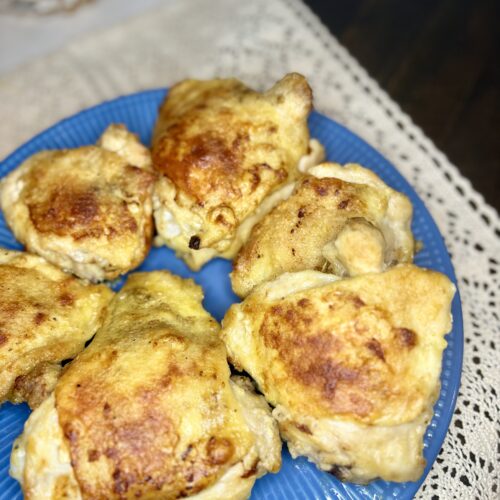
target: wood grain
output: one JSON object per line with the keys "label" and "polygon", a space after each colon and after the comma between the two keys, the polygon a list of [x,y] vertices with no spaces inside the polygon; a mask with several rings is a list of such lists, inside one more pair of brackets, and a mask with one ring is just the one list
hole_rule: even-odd
{"label": "wood grain", "polygon": [[411,1],[389,0],[339,0],[333,1],[305,0],[338,39],[424,131],[472,183],[491,205],[500,210],[500,2],[493,0],[427,0]]}

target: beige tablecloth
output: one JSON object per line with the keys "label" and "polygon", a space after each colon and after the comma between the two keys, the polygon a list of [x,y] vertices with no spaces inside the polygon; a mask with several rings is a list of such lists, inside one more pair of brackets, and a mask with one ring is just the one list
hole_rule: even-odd
{"label": "beige tablecloth", "polygon": [[497,393],[500,389],[500,340],[499,301],[500,224],[497,214],[399,108],[374,82],[299,0],[189,0],[170,0],[136,18],[76,40],[63,49],[10,72],[0,79],[0,155],[5,155],[40,130],[81,109],[113,97],[143,89],[167,86],[185,77],[237,76],[253,86],[265,87],[289,71],[298,71],[306,75],[314,88],[316,108],[344,124],[377,148],[397,166],[424,200],[444,235],[456,269],[462,298],[466,339],[462,383],[456,411],[440,455],[419,493],[420,498],[498,499],[498,460],[499,422]]}

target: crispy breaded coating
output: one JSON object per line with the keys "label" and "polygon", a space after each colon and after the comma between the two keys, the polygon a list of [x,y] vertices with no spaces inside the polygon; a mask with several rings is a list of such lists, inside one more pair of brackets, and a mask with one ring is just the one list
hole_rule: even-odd
{"label": "crispy breaded coating", "polygon": [[241,297],[246,296],[256,285],[275,278],[285,272],[295,272],[309,269],[330,272],[340,276],[353,276],[370,272],[381,272],[394,264],[412,262],[414,250],[414,239],[411,231],[412,205],[406,196],[392,189],[372,172],[356,164],[342,166],[332,163],[324,163],[310,169],[307,175],[296,182],[288,198],[282,201],[255,226],[235,260],[231,280],[234,291]]}
{"label": "crispy breaded coating", "polygon": [[[152,144],[152,156],[154,167],[162,176],[156,187],[154,201],[155,222],[161,240],[176,251],[192,269],[198,269],[211,258],[218,256],[233,258],[249,231],[241,227],[255,224],[255,213],[264,201],[286,183],[296,178],[299,174],[298,165],[301,157],[308,154],[309,136],[307,119],[312,107],[312,92],[304,77],[297,74],[288,74],[265,93],[253,91],[236,79],[219,79],[206,81],[186,80],[174,86],[170,91],[160,109]],[[321,160],[324,151],[316,142],[309,154]],[[305,168],[315,160],[309,158],[301,167]],[[274,205],[280,197],[274,199]]]}
{"label": "crispy breaded coating", "polygon": [[7,399],[15,403],[27,401],[32,408],[38,406],[53,389],[59,375],[61,362],[76,356],[101,325],[106,307],[114,293],[104,285],[90,285],[66,274],[40,257],[25,253],[0,249],[0,403]]}
{"label": "crispy breaded coating", "polygon": [[164,272],[133,273],[111,304],[103,325],[88,348],[72,362],[58,383],[53,397],[31,416],[12,453],[11,472],[21,483],[26,498],[60,498],[64,495],[73,498],[102,498],[115,499],[143,497],[172,499],[182,497],[202,499],[247,498],[257,477],[267,472],[279,470],[281,445],[277,426],[263,397],[256,395],[251,384],[238,378],[231,380],[224,346],[218,335],[219,325],[202,307],[202,290],[195,283]]}
{"label": "crispy breaded coating", "polygon": [[314,271],[282,274],[277,280],[259,286],[241,303],[231,307],[223,321],[222,335],[231,361],[237,369],[246,371],[254,378],[265,397],[275,408],[273,412],[292,456],[305,455],[322,469],[332,472],[344,480],[365,483],[378,477],[390,481],[415,481],[424,471],[423,436],[432,415],[432,407],[439,393],[442,356],[446,343],[444,337],[451,329],[450,305],[456,288],[445,275],[406,264],[394,267],[383,273],[374,273],[346,279]]}
{"label": "crispy breaded coating", "polygon": [[92,281],[111,280],[138,266],[145,258],[150,248],[153,230],[152,209],[152,193],[155,176],[150,170],[149,153],[134,135],[121,126],[112,125],[104,133],[97,146],[85,146],[73,149],[42,151],[29,158],[3,180],[0,186],[0,204],[6,219],[16,238],[31,252],[38,254],[65,270]]}

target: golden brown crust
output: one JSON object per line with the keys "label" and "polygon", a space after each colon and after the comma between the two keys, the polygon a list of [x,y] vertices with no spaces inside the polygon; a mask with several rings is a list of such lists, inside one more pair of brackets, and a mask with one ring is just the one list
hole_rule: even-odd
{"label": "golden brown crust", "polygon": [[[347,276],[371,272],[383,271],[386,267],[401,262],[411,262],[413,255],[413,240],[410,229],[411,217],[411,205],[405,196],[392,190],[367,170],[356,165],[340,166],[326,163],[312,169],[334,169],[331,177],[308,175],[298,181],[292,195],[278,205],[258,223],[254,227],[248,239],[235,260],[231,280],[234,291],[242,297],[246,296],[254,286],[277,277],[282,273],[313,269]],[[333,176],[343,172],[358,173],[367,177],[356,182]],[[392,214],[396,202],[399,206],[396,218]]]}
{"label": "golden brown crust", "polygon": [[24,375],[20,375],[16,378],[12,389],[9,396],[9,400],[14,403],[19,403],[26,401],[32,410],[36,408],[53,392],[61,372],[62,367],[60,363],[53,363],[46,362],[38,364],[31,372]]}
{"label": "golden brown crust", "polygon": [[[238,226],[260,203],[267,195],[298,174],[297,167],[300,157],[307,153],[309,137],[307,119],[312,103],[311,90],[303,76],[290,73],[266,93],[254,92],[235,79],[203,81],[187,80],[173,86],[161,107],[153,138],[152,155],[154,167],[168,178],[176,191],[175,202],[180,208],[189,209],[202,220],[198,230],[184,235],[182,241],[173,242],[159,224],[161,236],[181,253],[196,249],[188,243],[192,237],[198,237],[198,248],[214,248],[221,253],[229,246]],[[173,212],[172,208],[161,192],[157,191],[158,204]],[[158,221],[160,215],[157,211],[155,215]]]}
{"label": "golden brown crust", "polygon": [[[128,189],[138,197],[138,202],[142,204],[147,197],[152,178],[150,173],[133,166],[125,166],[119,176],[107,183],[96,183],[95,179],[90,183],[62,168],[56,172],[45,167],[32,169],[29,175],[25,176],[26,192],[24,199],[29,211],[31,221],[37,232],[70,237],[76,242],[87,239],[107,238],[111,241],[126,238],[137,232],[138,225],[125,199],[117,203],[116,192],[125,193]],[[113,153],[91,147],[88,152],[78,151],[78,156],[83,153],[97,162],[105,164],[115,159]],[[59,158],[64,157],[67,161],[71,152],[63,151],[53,154],[49,161],[57,164]],[[37,189],[38,185],[44,185],[44,190]]]}
{"label": "golden brown crust", "polygon": [[[265,346],[276,351],[289,376],[318,396],[317,405],[334,414],[348,414],[362,418],[382,413],[388,400],[407,396],[410,392],[407,386],[392,388],[391,380],[394,375],[395,360],[401,361],[405,359],[408,351],[399,334],[401,328],[393,327],[386,311],[378,307],[366,305],[358,295],[329,290],[321,293],[308,293],[307,298],[298,296],[283,305],[272,306],[265,314],[259,333]],[[356,318],[353,329],[344,329],[338,319]],[[349,351],[357,353],[354,358],[350,359]],[[385,396],[385,401],[379,398],[383,392]],[[325,318],[319,322],[318,317]]]}
{"label": "golden brown crust", "polygon": [[[17,238],[30,250],[43,256],[53,263],[82,277],[93,280],[112,279],[140,264],[149,250],[153,231],[151,198],[155,174],[147,169],[131,165],[125,155],[96,146],[86,146],[75,149],[55,151],[43,151],[34,155],[8,176],[3,183],[0,200],[8,223]],[[137,148],[143,148],[129,132],[117,126],[110,126],[101,139],[106,144],[118,130]]]}
{"label": "golden brown crust", "polygon": [[[298,113],[298,120],[305,120],[311,108],[312,93],[304,78],[298,75],[290,75],[279,84],[285,91],[270,93],[268,98],[248,88],[235,79],[204,81],[186,80],[172,87],[160,110],[153,141],[153,160],[155,168],[173,181],[176,187],[204,206],[233,205],[232,200],[239,201],[243,195],[252,195],[264,180],[268,182],[267,191],[271,190],[286,179],[302,155],[307,152],[308,134],[304,133],[300,141],[289,152],[282,148],[277,152],[273,143],[278,140],[295,124],[279,123],[277,116],[287,94],[293,92],[304,101]],[[268,152],[278,160],[272,164],[255,162],[249,155],[259,156]],[[235,213],[249,211],[247,206],[241,207],[234,205]]]}
{"label": "golden brown crust", "polygon": [[[312,176],[307,176],[296,185],[295,191],[289,198],[278,205],[254,227],[248,240],[234,261],[234,269],[231,275],[233,289],[240,296],[246,296],[256,284],[273,279],[284,272],[291,272],[309,269],[323,270],[327,264],[321,250],[325,243],[341,230],[347,217],[356,217],[367,208],[359,196],[360,186],[347,183],[337,179],[318,179]],[[341,217],[336,216],[340,209],[343,213]]]}
{"label": "golden brown crust", "polygon": [[438,395],[443,350],[446,345],[444,337],[451,327],[450,307],[455,288],[445,275],[406,264],[396,266],[383,273],[372,273],[346,279],[315,271],[285,273],[275,280],[259,286],[240,304],[231,306],[223,321],[222,335],[230,359],[238,369],[247,371],[255,380],[268,401],[274,406],[273,414],[292,457],[306,456],[323,470],[332,472],[342,480],[363,483],[379,478],[389,481],[416,481],[424,472],[423,435],[432,415],[432,407]]}
{"label": "golden brown crust", "polygon": [[232,466],[242,460],[254,443],[254,438],[247,426],[229,385],[229,373],[224,346],[217,337],[218,325],[201,307],[202,292],[194,283],[163,272],[133,274],[111,305],[106,321],[89,347],[70,366],[61,379],[56,390],[56,406],[76,477],[84,498],[129,498],[158,495],[168,498],[191,495],[211,485]]}
{"label": "golden brown crust", "polygon": [[[450,326],[449,308],[454,289],[446,276],[403,264],[381,274],[371,274],[310,288],[287,295],[286,283],[289,275],[284,275],[273,283],[258,288],[241,305],[233,306],[224,321],[223,335],[231,357],[238,367],[246,370],[256,379],[267,398],[273,405],[282,404],[294,412],[319,417],[338,416],[365,423],[399,424],[414,420],[435,396],[440,368],[440,356],[446,344],[443,339]],[[282,286],[281,299],[266,299],[267,287],[278,287],[278,282]],[[250,347],[243,351],[241,333],[245,327],[247,338]],[[427,357],[428,367],[422,360]]]}
{"label": "golden brown crust", "polygon": [[43,395],[51,391],[54,384],[53,364],[57,364],[66,359],[72,358],[84,348],[84,344],[95,332],[101,323],[104,310],[112,295],[111,290],[104,286],[88,285],[64,273],[41,258],[25,253],[1,250],[0,255],[0,401],[8,398],[16,402],[26,399],[33,405],[37,405]]}
{"label": "golden brown crust", "polygon": [[[23,434],[15,441],[11,457],[10,475],[21,483],[24,496],[26,500],[50,499],[57,500],[64,498],[75,500],[82,500],[82,493],[76,479],[71,462],[70,451],[61,429],[55,404],[55,397],[53,393],[30,416],[24,427]],[[279,437],[278,427],[263,396],[257,395],[251,382],[243,377],[231,377],[229,386],[240,407],[245,421],[255,438],[255,444],[243,460],[228,468],[215,483],[193,495],[189,494],[188,498],[195,500],[243,500],[248,498],[256,478],[268,471],[278,472],[281,462],[281,441]],[[212,462],[223,463],[232,447],[229,441],[212,436],[207,443],[208,453]],[[152,488],[152,491],[142,493],[140,498],[178,498],[177,491],[170,494]],[[182,456],[187,462],[189,456],[197,452],[188,446]],[[97,449],[89,452],[89,458],[95,461],[99,460]],[[127,491],[117,497],[128,497]],[[137,460],[141,460],[141,455],[136,455]],[[192,462],[188,462],[186,467],[190,467]]]}

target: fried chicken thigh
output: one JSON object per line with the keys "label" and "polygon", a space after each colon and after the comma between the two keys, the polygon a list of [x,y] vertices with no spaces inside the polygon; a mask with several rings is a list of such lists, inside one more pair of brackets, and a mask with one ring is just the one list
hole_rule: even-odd
{"label": "fried chicken thigh", "polygon": [[288,74],[265,93],[253,91],[236,79],[219,79],[207,81],[187,80],[175,85],[170,91],[160,109],[152,143],[152,158],[155,169],[162,175],[156,186],[154,201],[155,222],[161,241],[176,250],[177,254],[195,271],[215,256],[233,258],[248,234],[251,226],[283,196],[279,188],[299,175],[299,166],[303,170],[322,159],[323,151],[316,141],[309,153],[315,158],[303,159],[309,149],[309,135],[307,119],[312,107],[312,92],[304,77],[297,74]]}
{"label": "fried chicken thigh", "polygon": [[91,338],[102,323],[105,309],[113,294],[105,285],[89,285],[66,274],[40,257],[21,252],[0,249],[0,403],[7,399],[15,403],[27,401],[33,409],[45,399],[55,386],[63,360],[73,358],[84,348],[85,342]]}
{"label": "fried chicken thigh", "polygon": [[275,407],[273,412],[292,456],[305,455],[322,469],[333,473],[344,480],[365,483],[378,477],[390,481],[415,481],[424,471],[423,437],[433,412],[433,405],[439,393],[442,356],[446,343],[444,337],[451,327],[450,303],[454,294],[454,286],[445,275],[406,264],[396,266],[385,272],[344,279],[315,271],[282,274],[277,280],[258,286],[241,304],[233,305],[223,321],[222,337],[227,347],[230,360],[238,370],[246,370],[255,380],[268,401]]}
{"label": "fried chicken thigh", "polygon": [[311,269],[329,272],[341,276],[353,276],[370,272],[380,272],[393,265],[413,261],[414,242],[411,230],[412,206],[407,197],[389,187],[370,170],[354,164],[343,166],[331,163],[324,163],[310,169],[307,174],[290,188],[290,196],[282,201],[253,228],[246,242],[235,260],[231,280],[234,291],[241,297],[246,296],[256,285],[275,278],[285,272],[293,272]]}
{"label": "fried chicken thigh", "polygon": [[54,395],[30,416],[23,434],[15,444],[11,462],[11,474],[20,481],[26,498],[55,498],[94,499],[157,498],[236,499],[247,498],[258,475],[279,470],[281,445],[277,426],[263,397],[256,395],[250,382],[240,377],[231,379],[224,346],[218,336],[219,326],[202,307],[202,290],[190,280],[184,280],[165,272],[133,273],[111,304],[104,324],[89,347],[70,365],[58,383]]}
{"label": "fried chicken thigh", "polygon": [[0,204],[8,224],[16,237],[29,251],[40,255],[65,270],[92,281],[111,280],[139,265],[145,259],[150,247],[153,229],[152,208],[152,193],[155,174],[150,170],[150,156],[148,150],[142,146],[135,135],[118,125],[112,125],[104,133],[96,146],[85,146],[73,149],[42,151],[29,158],[3,180],[0,186]]}

